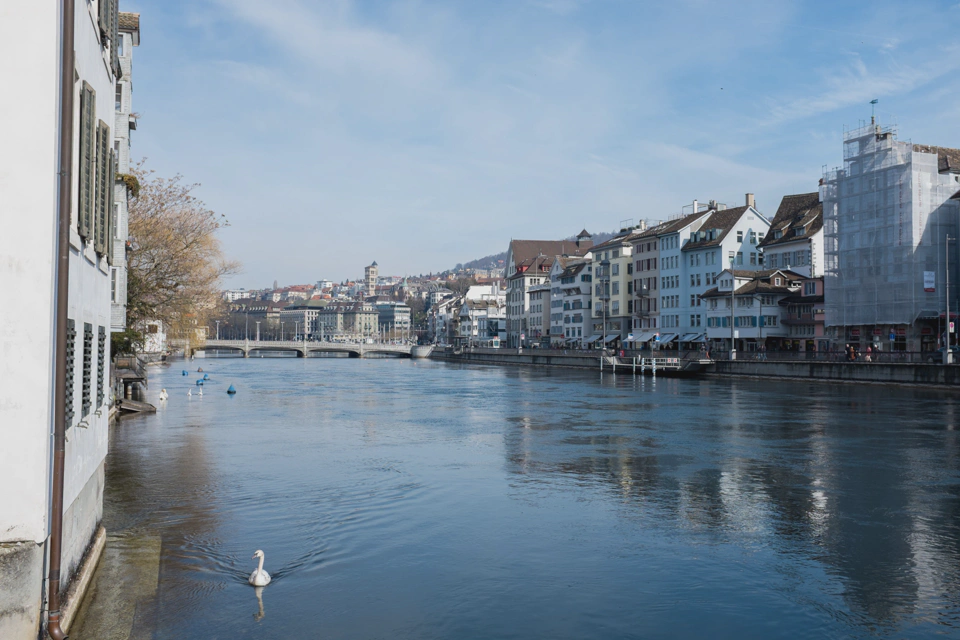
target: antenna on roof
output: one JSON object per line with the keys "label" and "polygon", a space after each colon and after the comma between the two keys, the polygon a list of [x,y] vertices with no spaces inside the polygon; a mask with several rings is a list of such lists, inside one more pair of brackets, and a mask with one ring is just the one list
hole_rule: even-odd
{"label": "antenna on roof", "polygon": [[875,119],[875,107],[878,103],[878,99],[874,99],[870,101],[871,107],[871,123],[872,125],[876,124]]}

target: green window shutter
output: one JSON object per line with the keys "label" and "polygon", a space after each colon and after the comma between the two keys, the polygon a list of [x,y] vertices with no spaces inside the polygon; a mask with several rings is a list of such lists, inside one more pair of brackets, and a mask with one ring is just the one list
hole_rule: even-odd
{"label": "green window shutter", "polygon": [[119,44],[118,18],[119,14],[118,0],[101,0],[107,2],[110,7],[110,16],[111,20],[110,25],[111,57],[112,68],[114,72],[115,78],[119,79],[121,75],[118,50]]}
{"label": "green window shutter", "polygon": [[88,83],[84,82],[81,90],[80,113],[78,206],[78,234],[85,239],[89,238],[92,233],[92,220],[95,190],[95,178],[94,171],[96,136],[95,129],[95,91]]}
{"label": "green window shutter", "polygon": [[110,15],[110,11],[112,7],[112,0],[99,0],[98,24],[101,35],[101,41],[103,42],[110,37],[112,20]]}
{"label": "green window shutter", "polygon": [[108,176],[109,192],[107,218],[107,253],[109,264],[113,266],[114,260],[114,250],[116,230],[114,225],[115,207],[116,175],[116,158],[114,150],[111,148],[109,154]]}
{"label": "green window shutter", "polygon": [[94,226],[95,250],[103,256],[107,253],[108,240],[107,231],[108,218],[110,214],[108,210],[109,204],[109,194],[112,183],[109,174],[109,164],[111,133],[109,126],[101,119],[97,129],[96,188],[96,194]]}

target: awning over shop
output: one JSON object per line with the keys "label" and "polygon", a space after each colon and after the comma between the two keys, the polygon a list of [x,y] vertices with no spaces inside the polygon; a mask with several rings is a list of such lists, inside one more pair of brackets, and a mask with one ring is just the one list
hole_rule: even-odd
{"label": "awning over shop", "polygon": [[599,334],[595,334],[585,341],[586,344],[591,344],[597,341],[602,339],[603,336]]}
{"label": "awning over shop", "polygon": [[683,343],[692,342],[696,340],[698,334],[692,333],[688,333],[681,336],[680,342]]}
{"label": "awning over shop", "polygon": [[653,339],[656,334],[654,333],[642,333],[634,342],[643,343],[648,342]]}
{"label": "awning over shop", "polygon": [[671,342],[677,338],[679,334],[673,333],[667,334],[661,334],[659,342],[661,344],[665,344]]}
{"label": "awning over shop", "polygon": [[608,343],[608,344],[620,338],[621,337],[617,334],[613,334],[615,335],[607,336],[605,342]]}

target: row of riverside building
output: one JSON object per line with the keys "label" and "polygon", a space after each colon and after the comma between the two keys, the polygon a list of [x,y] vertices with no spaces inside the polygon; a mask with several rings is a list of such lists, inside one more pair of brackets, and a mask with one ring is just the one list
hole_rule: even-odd
{"label": "row of riverside building", "polygon": [[955,345],[958,304],[960,251],[957,242],[960,207],[960,150],[898,141],[895,129],[872,123],[844,134],[842,167],[825,172],[816,192],[784,196],[774,216],[762,212],[749,192],[742,206],[694,202],[666,221],[621,229],[613,238],[595,246],[586,229],[573,241],[512,240],[506,253],[506,347],[650,349],[730,351],[783,350],[806,352],[840,351],[846,344],[883,351],[936,352],[948,338]]}
{"label": "row of riverside building", "polygon": [[[112,409],[110,335],[126,326],[127,201],[135,182],[130,176],[130,133],[137,127],[132,108],[132,48],[139,45],[139,14],[120,12],[117,0],[88,0],[80,2],[12,2],[0,7],[0,80],[9,93],[0,103],[0,209],[7,231],[0,238],[0,290],[8,304],[0,305],[0,471],[7,489],[0,494],[0,638],[11,640],[40,638],[48,607],[46,592],[52,531],[52,511],[55,354],[59,344],[66,347],[66,437],[64,459],[60,594],[72,587],[83,558],[91,552],[102,520],[109,417]],[[71,154],[68,303],[66,335],[56,336],[57,248],[61,153],[61,124],[72,119],[73,140],[62,152]],[[73,112],[61,114],[61,80],[73,76]],[[62,69],[62,46],[71,25],[74,37],[74,69]]]}

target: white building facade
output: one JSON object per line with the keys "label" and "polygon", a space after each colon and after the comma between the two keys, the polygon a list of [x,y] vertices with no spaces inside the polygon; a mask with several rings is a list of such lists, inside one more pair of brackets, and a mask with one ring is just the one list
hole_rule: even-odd
{"label": "white building facade", "polygon": [[16,221],[16,232],[0,236],[0,294],[18,303],[0,307],[0,431],[5,446],[0,447],[0,473],[10,490],[0,493],[0,592],[0,636],[6,640],[35,640],[44,621],[47,565],[45,558],[51,535],[50,500],[52,483],[54,350],[59,341],[67,350],[66,427],[61,568],[61,590],[66,591],[100,527],[111,402],[110,385],[111,277],[115,156],[113,144],[115,82],[118,76],[116,1],[77,2],[72,22],[75,37],[74,62],[73,112],[72,174],[70,178],[69,273],[66,336],[55,337],[56,247],[57,243],[61,57],[58,45],[63,35],[58,3],[6,3],[0,11],[0,58],[9,63],[0,67],[0,82],[25,98],[0,101],[0,149],[17,151],[0,155],[0,211],[7,220]]}
{"label": "white building facade", "polygon": [[133,91],[132,70],[133,48],[140,45],[139,14],[131,13],[120,13],[118,17],[117,52],[120,67],[120,76],[116,81],[114,99],[114,136],[113,147],[116,159],[115,173],[123,177],[114,184],[113,222],[111,238],[113,257],[111,268],[111,331],[118,332],[126,330],[127,278],[126,248],[128,236],[129,209],[128,202],[137,186],[130,176],[131,162],[131,131],[136,130],[137,120],[132,108],[132,95]]}

